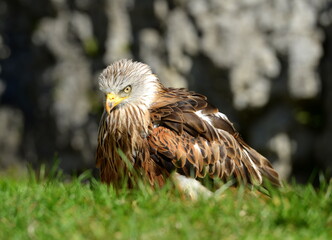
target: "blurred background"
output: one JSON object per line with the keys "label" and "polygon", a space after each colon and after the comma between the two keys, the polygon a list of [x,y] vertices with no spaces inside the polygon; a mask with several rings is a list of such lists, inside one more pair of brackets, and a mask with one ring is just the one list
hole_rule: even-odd
{"label": "blurred background", "polygon": [[59,159],[61,168],[68,173],[77,173],[94,168],[94,159],[99,121],[103,107],[102,98],[98,90],[98,76],[102,69],[117,59],[128,58],[148,63],[166,86],[185,87],[207,95],[212,103],[231,119],[246,141],[273,162],[283,179],[295,178],[298,182],[306,182],[314,172],[331,173],[332,161],[332,0],[130,0],[0,0],[0,172],[25,171],[27,163],[37,168],[44,163],[52,165],[55,158]]}

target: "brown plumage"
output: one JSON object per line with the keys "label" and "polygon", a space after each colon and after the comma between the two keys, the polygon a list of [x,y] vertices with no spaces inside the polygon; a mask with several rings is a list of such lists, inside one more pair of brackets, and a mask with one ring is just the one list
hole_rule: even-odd
{"label": "brown plumage", "polygon": [[119,185],[125,177],[133,175],[131,168],[135,170],[136,176],[147,179],[151,184],[157,184],[162,186],[172,172],[198,179],[206,177],[220,179],[224,181],[234,178],[240,183],[260,185],[267,180],[274,185],[280,186],[278,175],[267,159],[245,143],[226,116],[208,102],[206,97],[200,94],[183,89],[165,88],[153,74],[147,65],[129,60],[122,60],[114,63],[104,70],[99,79],[100,89],[106,94],[105,107],[100,124],[96,160],[103,182]]}

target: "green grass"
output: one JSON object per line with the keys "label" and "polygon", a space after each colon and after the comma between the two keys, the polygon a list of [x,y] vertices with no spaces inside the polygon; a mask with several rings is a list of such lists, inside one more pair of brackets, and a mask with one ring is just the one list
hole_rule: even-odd
{"label": "green grass", "polygon": [[272,193],[272,198],[265,198],[257,196],[241,189],[234,191],[228,189],[220,196],[194,201],[181,197],[170,185],[154,191],[149,188],[142,186],[135,190],[128,190],[124,189],[117,193],[112,189],[96,181],[89,183],[81,183],[84,176],[68,182],[59,180],[37,180],[33,178],[16,180],[9,177],[0,178],[0,239],[158,239],[266,239],[332,239],[332,183],[324,184],[318,189],[314,189],[311,185],[303,186],[295,185],[286,187],[280,191]]}

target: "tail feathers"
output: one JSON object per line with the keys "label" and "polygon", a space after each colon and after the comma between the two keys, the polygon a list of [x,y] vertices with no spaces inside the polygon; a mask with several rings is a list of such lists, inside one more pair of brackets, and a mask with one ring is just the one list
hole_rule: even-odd
{"label": "tail feathers", "polygon": [[[260,179],[260,184],[263,184],[267,181],[271,184],[275,186],[281,186],[281,184],[278,173],[274,170],[271,164],[267,159],[252,148],[245,146],[244,149],[251,161],[250,162],[255,165],[254,169],[258,171],[260,176],[259,181]],[[254,183],[257,181],[257,176],[253,175],[254,179]]]}

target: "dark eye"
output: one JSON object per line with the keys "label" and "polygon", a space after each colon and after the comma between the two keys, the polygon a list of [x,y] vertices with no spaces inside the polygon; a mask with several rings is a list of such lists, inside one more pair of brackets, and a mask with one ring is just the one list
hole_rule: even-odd
{"label": "dark eye", "polygon": [[124,94],[125,93],[127,93],[131,92],[131,86],[129,85],[127,86],[123,89]]}

